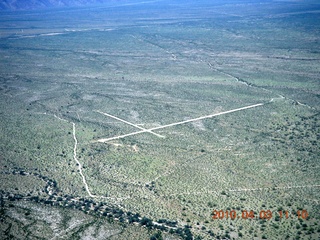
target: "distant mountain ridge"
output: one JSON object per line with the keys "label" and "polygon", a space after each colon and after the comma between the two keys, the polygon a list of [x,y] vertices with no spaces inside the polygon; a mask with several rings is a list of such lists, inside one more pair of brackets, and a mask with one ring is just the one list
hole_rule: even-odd
{"label": "distant mountain ridge", "polygon": [[42,9],[56,7],[68,7],[85,6],[90,5],[101,4],[111,2],[125,2],[128,0],[3,0],[1,1],[0,2],[0,10],[29,10]]}

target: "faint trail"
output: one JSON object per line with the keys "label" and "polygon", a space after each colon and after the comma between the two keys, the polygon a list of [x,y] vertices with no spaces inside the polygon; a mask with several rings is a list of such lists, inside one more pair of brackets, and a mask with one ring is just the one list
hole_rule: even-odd
{"label": "faint trail", "polygon": [[204,194],[208,195],[209,194],[213,194],[217,195],[221,193],[217,191],[199,191],[197,192],[188,192],[176,193],[165,195],[166,196],[172,196],[187,195],[199,195]]}
{"label": "faint trail", "polygon": [[[53,114],[54,117],[62,121],[68,122],[68,121],[59,117],[55,114]],[[46,115],[48,113],[43,113]]]}
{"label": "faint trail", "polygon": [[165,128],[183,124],[200,120],[215,117],[213,116],[217,116],[234,112],[248,109],[253,108],[264,105],[264,103],[260,103],[258,104],[252,105],[235,109],[209,115],[196,118],[183,121],[169,124],[157,127],[151,128],[152,129],[147,129],[140,131],[127,134],[113,137],[96,140],[96,142],[100,142],[103,143],[111,140],[120,139],[125,137],[134,135],[151,131]]}
{"label": "faint trail", "polygon": [[79,116],[78,112],[76,112],[79,122],[81,122],[80,116]]}
{"label": "faint trail", "polygon": [[96,110],[94,111],[104,115],[112,118],[125,123],[129,125],[133,126],[137,128],[145,131],[155,135],[161,138],[163,138],[165,137],[161,135],[153,132],[152,131],[141,127],[135,124],[131,123],[127,121],[112,115],[102,112],[98,110]]}
{"label": "faint trail", "polygon": [[[257,191],[271,190],[278,189],[286,189],[305,188],[316,188],[320,187],[320,185],[305,185],[303,186],[295,186],[279,187],[261,188],[248,189],[244,188],[240,189],[230,189],[227,191],[232,192],[238,192]],[[220,194],[220,192],[218,191],[199,191],[195,192],[189,192],[175,193],[166,195],[164,196],[169,196],[186,195],[192,195],[211,194]]]}
{"label": "faint trail", "polygon": [[306,104],[304,104],[298,101],[294,100],[298,105],[304,106],[310,108],[310,109],[314,109],[314,108]]}
{"label": "faint trail", "polygon": [[[274,92],[264,87],[256,85],[241,79],[233,75],[223,71],[219,69],[214,67],[212,63],[208,62],[207,61],[208,66],[213,70],[225,75],[233,79],[242,84],[246,85],[246,86],[255,88],[263,90],[270,93],[272,93]],[[270,102],[271,102],[275,99],[287,99],[296,103],[297,104],[311,109],[315,109],[315,108],[306,104],[302,103],[298,101],[284,96],[279,94],[276,94],[280,97],[278,98],[272,98]],[[202,61],[200,62],[204,62],[206,61]]]}
{"label": "faint trail", "polygon": [[272,98],[269,102],[272,102],[277,99],[284,99],[286,98],[282,95],[277,95],[280,97],[276,98]]}
{"label": "faint trail", "polygon": [[231,192],[235,192],[252,191],[261,191],[265,190],[280,189],[285,189],[302,188],[315,188],[320,187],[320,185],[306,185],[302,186],[293,186],[279,187],[263,188],[247,189],[246,188],[240,189],[236,189],[228,190]]}
{"label": "faint trail", "polygon": [[[237,77],[234,76],[219,69],[215,67],[214,66],[211,62],[207,62],[207,63],[209,67],[209,68],[213,70],[229,77],[235,80],[240,83],[245,85],[249,87],[253,87],[253,85],[243,80],[241,80]],[[206,62],[202,60],[201,60],[201,62]]]}

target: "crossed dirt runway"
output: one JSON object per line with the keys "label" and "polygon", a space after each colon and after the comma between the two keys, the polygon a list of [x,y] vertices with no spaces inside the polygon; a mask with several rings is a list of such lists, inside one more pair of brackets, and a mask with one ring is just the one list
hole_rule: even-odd
{"label": "crossed dirt runway", "polygon": [[[120,120],[138,128],[143,129],[143,130],[131,133],[113,137],[96,140],[98,142],[104,143],[105,142],[117,139],[125,138],[126,137],[136,135],[142,133],[148,132],[154,134],[152,131],[165,128],[183,124],[192,122],[213,117],[230,113],[248,109],[253,108],[264,105],[264,103],[260,103],[258,104],[252,105],[222,112],[196,118],[178,122],[165,125],[156,127],[149,129],[144,129],[136,125],[123,120]],[[100,113],[114,118],[117,119],[117,118],[109,114],[104,113],[100,111],[95,111]],[[164,136],[159,135],[162,137]]]}
{"label": "crossed dirt runway", "polygon": [[[160,138],[164,138],[165,137],[152,131],[160,129],[166,128],[188,123],[217,116],[244,110],[257,107],[265,105],[263,103],[259,103],[252,105],[248,106],[217,113],[204,116],[183,121],[173,123],[169,124],[148,129],[146,129],[135,124],[110,114],[103,112],[99,110],[95,110],[95,112],[99,113],[122,122],[140,129],[140,131],[138,131],[126,134],[108,138],[99,139],[94,142],[104,143],[109,141],[123,138],[143,133],[149,133],[154,135]],[[82,166],[77,157],[77,148],[78,142],[76,136],[76,126],[74,122],[70,122],[66,120],[61,118],[54,114],[53,116],[60,120],[67,122],[72,123],[73,129],[73,136],[74,142],[73,157],[78,166],[79,173],[82,177],[82,181],[89,196],[93,198],[106,198],[116,200],[123,200],[123,199],[108,197],[100,196],[92,194],[87,183],[86,178],[82,171]],[[270,188],[260,188],[252,189],[243,188],[239,189],[232,189],[228,190],[231,192],[254,191],[260,191],[265,190]],[[293,186],[281,187],[281,188],[285,189],[298,188],[309,187],[313,188],[316,187],[320,187],[320,185],[309,185],[307,186]],[[280,187],[276,187],[276,189],[280,188]],[[193,193],[188,193],[191,194]]]}

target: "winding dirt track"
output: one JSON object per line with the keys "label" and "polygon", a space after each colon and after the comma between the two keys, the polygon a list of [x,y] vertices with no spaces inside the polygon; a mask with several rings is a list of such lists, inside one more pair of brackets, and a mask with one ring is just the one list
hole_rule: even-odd
{"label": "winding dirt track", "polygon": [[78,166],[79,174],[81,175],[83,183],[85,186],[85,188],[89,196],[95,198],[93,197],[97,197],[97,196],[92,194],[89,188],[84,175],[82,172],[82,166],[80,162],[78,161],[77,156],[77,146],[78,142],[76,136],[75,123],[72,122],[73,128],[73,136],[75,144],[74,145],[74,150],[73,157],[76,162],[77,162]]}

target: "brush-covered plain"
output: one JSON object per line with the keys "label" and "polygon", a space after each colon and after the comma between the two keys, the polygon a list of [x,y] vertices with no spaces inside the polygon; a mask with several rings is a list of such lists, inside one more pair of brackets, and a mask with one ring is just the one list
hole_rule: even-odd
{"label": "brush-covered plain", "polygon": [[[157,8],[155,3],[116,8],[111,12],[109,8],[56,10],[47,15],[43,12],[7,13],[1,15],[0,63],[0,110],[1,188],[4,201],[1,208],[4,213],[1,231],[9,236],[15,228],[22,229],[20,239],[27,234],[45,238],[58,237],[57,233],[51,230],[42,235],[18,222],[34,221],[34,228],[47,229],[55,226],[25,211],[51,211],[50,216],[64,210],[67,219],[77,218],[73,209],[54,207],[50,210],[37,201],[8,203],[5,196],[12,194],[34,199],[89,199],[97,204],[103,202],[127,212],[132,212],[161,223],[160,218],[178,222],[177,226],[190,228],[193,235],[205,239],[219,238],[273,239],[277,236],[290,239],[309,238],[318,240],[320,232],[319,219],[320,210],[319,141],[320,132],[319,37],[319,13],[312,10],[310,5],[301,3],[268,3],[260,4],[244,2],[235,8],[232,4],[210,4],[202,2],[190,3],[183,6],[170,5],[166,10]],[[116,224],[113,231],[103,217],[97,217],[93,206],[79,209],[94,216],[84,217],[72,227],[69,219],[64,225],[57,220],[63,234],[80,239],[89,234],[98,238],[101,231],[115,232],[117,239],[129,239],[139,228],[130,224],[127,230]],[[103,143],[96,141],[142,130],[102,114],[96,110],[113,115],[146,129],[256,104],[265,104],[258,107],[153,131],[166,137],[161,138],[146,132]],[[256,219],[211,219],[214,209],[224,211],[235,209],[240,216],[242,210],[254,210]],[[259,219],[260,210],[271,210],[274,216],[269,220]],[[141,234],[134,239],[144,239],[158,233],[141,230]],[[298,219],[297,210],[308,210],[308,219]],[[291,218],[280,218],[278,211],[289,211]],[[80,167],[89,190],[95,197],[90,197],[80,174]],[[167,239],[178,237],[166,234]],[[16,215],[25,215],[24,220]]]}

